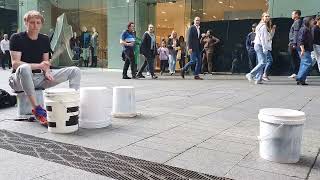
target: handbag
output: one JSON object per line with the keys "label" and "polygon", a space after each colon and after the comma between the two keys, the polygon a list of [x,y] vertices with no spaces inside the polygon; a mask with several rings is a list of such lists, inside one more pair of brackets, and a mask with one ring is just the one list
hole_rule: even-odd
{"label": "handbag", "polygon": [[181,52],[182,54],[181,50],[178,50],[176,58],[179,59],[181,59]]}

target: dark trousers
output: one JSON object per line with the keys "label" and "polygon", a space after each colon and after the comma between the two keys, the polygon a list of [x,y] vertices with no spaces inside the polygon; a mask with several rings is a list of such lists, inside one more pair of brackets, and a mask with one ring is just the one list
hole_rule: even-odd
{"label": "dark trousers", "polygon": [[185,58],[186,54],[181,54],[181,59],[179,59],[179,65],[181,70],[185,65],[186,63],[185,62],[186,56]]}
{"label": "dark trousers", "polygon": [[128,49],[123,51],[123,56],[125,57],[123,57],[125,61],[123,69],[123,77],[127,77],[127,71],[128,69],[130,64],[132,76],[133,77],[137,76],[136,75],[135,64],[134,57],[134,53],[133,49]]}
{"label": "dark trousers", "polygon": [[297,48],[293,48],[292,46],[289,46],[288,51],[291,56],[292,59],[291,64],[292,69],[292,73],[298,74],[300,65],[300,60],[301,62],[300,56],[299,56]]}
{"label": "dark trousers", "polygon": [[250,50],[248,50],[249,65],[250,72],[257,64],[257,57],[256,53],[254,49]]}
{"label": "dark trousers", "polygon": [[208,73],[212,73],[213,66],[213,62],[212,60],[213,56],[213,52],[209,52],[205,51],[202,58],[202,70],[204,73],[206,69]]}
{"label": "dark trousers", "polygon": [[161,72],[165,72],[166,66],[167,68],[168,60],[160,60],[160,70]]}
{"label": "dark trousers", "polygon": [[92,56],[91,68],[92,67],[97,67],[97,56]]}
{"label": "dark trousers", "polygon": [[138,73],[138,74],[142,74],[142,73],[145,69],[147,66],[148,64],[148,70],[153,77],[154,73],[154,61],[155,57],[145,57],[145,60]]}
{"label": "dark trousers", "polygon": [[2,68],[5,69],[5,66],[7,62],[8,64],[9,70],[12,66],[11,61],[10,51],[7,50],[3,55],[2,62]]}

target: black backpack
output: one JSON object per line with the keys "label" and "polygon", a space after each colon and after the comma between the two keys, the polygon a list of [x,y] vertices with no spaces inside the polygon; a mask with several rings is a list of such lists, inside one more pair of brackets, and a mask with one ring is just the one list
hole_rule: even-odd
{"label": "black backpack", "polygon": [[13,96],[11,95],[6,91],[2,89],[0,89],[0,109],[10,107],[15,106],[17,102],[17,100],[16,96]]}

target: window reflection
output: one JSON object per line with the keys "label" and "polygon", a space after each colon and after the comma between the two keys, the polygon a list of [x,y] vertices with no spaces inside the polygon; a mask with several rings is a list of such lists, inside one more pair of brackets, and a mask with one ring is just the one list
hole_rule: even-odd
{"label": "window reflection", "polygon": [[95,48],[89,53],[90,57],[97,56],[98,60],[106,60],[107,58],[107,9],[105,0],[69,0],[65,1],[61,0],[38,0],[38,10],[45,16],[46,22],[42,30],[43,33],[47,34],[51,34],[55,27],[57,17],[64,13],[65,13],[68,21],[68,24],[71,25],[73,30],[80,39],[80,35],[81,37],[83,27],[86,27],[87,31],[92,35],[93,39],[92,47]]}

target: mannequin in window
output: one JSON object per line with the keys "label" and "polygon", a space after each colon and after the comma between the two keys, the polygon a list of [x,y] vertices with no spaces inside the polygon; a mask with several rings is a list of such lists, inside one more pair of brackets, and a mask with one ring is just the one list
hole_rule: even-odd
{"label": "mannequin in window", "polygon": [[91,43],[91,52],[92,58],[91,67],[97,67],[97,62],[98,46],[98,32],[97,32],[95,27],[92,27]]}
{"label": "mannequin in window", "polygon": [[80,38],[80,46],[82,50],[82,56],[85,67],[88,67],[89,61],[90,50],[89,47],[90,47],[91,35],[87,30],[86,26],[83,26],[82,28],[82,32]]}
{"label": "mannequin in window", "polygon": [[[73,58],[71,59],[75,60],[79,60],[80,58],[81,51],[80,47],[80,43],[79,36],[78,38],[76,31],[75,33],[74,31],[73,36],[70,40],[70,47],[73,52]],[[81,64],[80,65],[81,67]]]}

